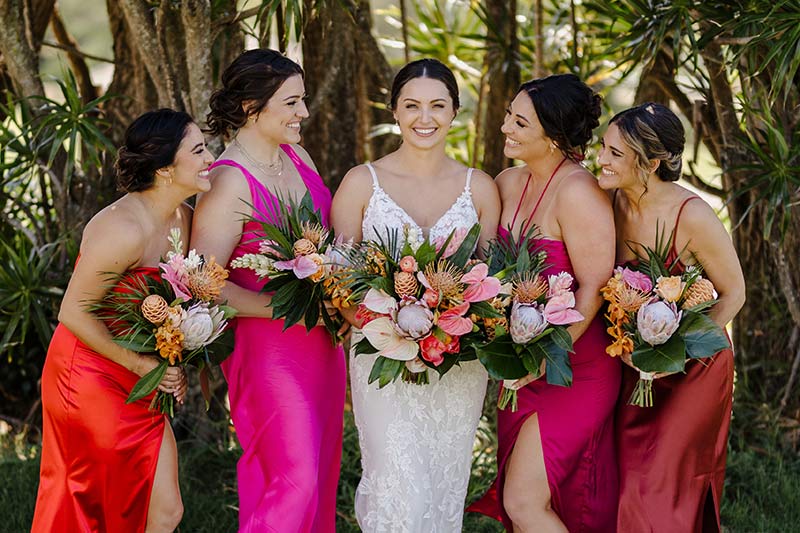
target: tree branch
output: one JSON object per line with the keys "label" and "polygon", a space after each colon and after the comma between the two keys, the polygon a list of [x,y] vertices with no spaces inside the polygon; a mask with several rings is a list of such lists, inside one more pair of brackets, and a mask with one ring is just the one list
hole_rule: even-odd
{"label": "tree branch", "polygon": [[41,45],[48,47],[63,50],[76,55],[99,62],[102,62],[114,65],[115,61],[111,59],[105,58],[81,51],[74,46],[48,41],[44,40]]}
{"label": "tree branch", "polygon": [[184,30],[186,61],[188,68],[189,93],[191,104],[191,114],[200,122],[204,122],[202,118],[206,116],[211,91],[212,67],[211,52],[212,44],[210,40],[211,32],[211,7],[210,0],[181,0],[181,19]]}
{"label": "tree branch", "polygon": [[54,7],[51,17],[51,27],[56,39],[67,52],[68,59],[79,86],[82,99],[85,103],[95,99],[98,96],[96,87],[93,85],[89,69],[83,55],[79,53],[76,44],[69,34],[64,24],[57,7]]}
{"label": "tree branch", "polygon": [[689,166],[691,171],[690,173],[684,173],[682,177],[694,187],[706,193],[713,195],[722,199],[727,199],[727,195],[725,191],[706,182],[699,177],[696,172],[694,166],[694,162],[690,162]]}

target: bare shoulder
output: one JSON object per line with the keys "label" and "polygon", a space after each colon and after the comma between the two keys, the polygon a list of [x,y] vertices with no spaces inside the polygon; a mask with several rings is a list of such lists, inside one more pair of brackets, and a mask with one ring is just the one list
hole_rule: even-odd
{"label": "bare shoulder", "polygon": [[211,190],[198,196],[198,203],[201,199],[210,198],[221,198],[225,197],[244,198],[249,198],[249,187],[246,179],[243,173],[239,168],[229,165],[217,165],[210,171],[209,178],[211,182]]}
{"label": "bare shoulder", "polygon": [[572,206],[583,205],[581,202],[598,202],[610,205],[610,199],[608,194],[599,187],[597,180],[593,174],[583,167],[573,169],[559,184],[558,202],[562,203],[565,202]]}
{"label": "bare shoulder", "polygon": [[81,245],[81,255],[90,257],[99,254],[111,257],[116,257],[128,266],[136,263],[143,252],[146,244],[145,239],[145,229],[142,222],[142,209],[138,209],[129,198],[124,197],[105,208],[95,215],[87,224],[84,230]]}
{"label": "bare shoulder", "polygon": [[337,195],[340,191],[345,190],[351,193],[358,191],[368,191],[371,195],[372,183],[372,177],[370,172],[366,165],[364,164],[352,168],[346,173],[341,182],[337,191]]}
{"label": "bare shoulder", "polygon": [[717,214],[714,210],[702,197],[696,196],[688,196],[687,199],[692,197],[692,200],[686,202],[680,215],[680,222],[681,230],[693,233],[692,230],[702,230],[714,227],[724,228]]}
{"label": "bare shoulder", "polygon": [[498,187],[494,179],[485,172],[478,169],[473,169],[471,179],[470,187],[478,197],[483,197],[491,195],[493,196],[497,196]]}
{"label": "bare shoulder", "polygon": [[523,165],[521,166],[510,167],[500,172],[494,180],[499,190],[502,192],[514,187],[527,175],[527,167]]}

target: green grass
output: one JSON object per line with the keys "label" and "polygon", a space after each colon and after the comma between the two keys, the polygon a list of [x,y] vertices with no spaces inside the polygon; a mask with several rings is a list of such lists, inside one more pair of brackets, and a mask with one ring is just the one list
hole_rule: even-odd
{"label": "green grass", "polygon": [[[797,531],[800,523],[800,458],[790,451],[780,452],[777,447],[766,449],[760,447],[756,449],[731,450],[728,457],[728,467],[722,513],[726,533],[777,532]],[[236,531],[237,524],[236,463],[241,451],[194,441],[183,441],[180,446],[182,492],[186,511],[180,528],[182,532],[221,532]],[[2,531],[12,533],[29,531],[35,500],[39,466],[37,457],[21,460],[19,445],[5,446],[0,441],[0,514],[3,518]],[[344,440],[344,449],[337,505],[337,532],[346,533],[359,531],[353,513],[353,499],[360,472],[358,441],[351,414],[347,413]],[[479,438],[467,500],[471,502],[485,491],[494,478],[494,433],[485,418],[479,431]],[[503,531],[498,522],[469,512],[465,517],[464,530],[473,533],[491,533]],[[29,449],[27,455],[35,455],[35,449]]]}

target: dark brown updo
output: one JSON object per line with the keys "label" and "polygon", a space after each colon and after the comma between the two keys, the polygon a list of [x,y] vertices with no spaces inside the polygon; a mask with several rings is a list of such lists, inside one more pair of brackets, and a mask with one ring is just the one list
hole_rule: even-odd
{"label": "dark brown updo", "polygon": [[574,161],[583,159],[587,144],[592,138],[592,131],[599,126],[599,119],[602,113],[600,96],[573,74],[562,74],[529,81],[521,85],[518,93],[525,92],[531,100],[539,120],[546,134],[566,157]]}
{"label": "dark brown updo", "polygon": [[454,75],[451,69],[436,59],[428,58],[412,61],[401,68],[394,78],[391,90],[390,107],[392,110],[396,109],[397,102],[402,89],[410,80],[418,78],[426,78],[438,80],[444,84],[453,102],[454,111],[458,110],[460,106],[459,93],[457,83]]}
{"label": "dark brown updo", "polygon": [[[302,68],[296,63],[276,51],[269,49],[256,49],[243,52],[226,68],[221,77],[222,87],[214,92],[210,99],[210,111],[207,116],[208,132],[215,136],[222,135],[227,138],[233,130],[237,130],[246,124],[248,117],[260,113],[266,106],[269,100],[286,80],[295,75],[304,76]],[[252,104],[246,112],[242,104],[251,100]]]}
{"label": "dark brown updo", "polygon": [[651,168],[650,161],[657,160],[661,161],[655,173],[663,182],[676,181],[682,176],[682,157],[685,141],[685,134],[683,126],[676,114],[667,107],[656,103],[649,102],[620,112],[608,122],[617,126],[624,142],[630,146],[636,157],[636,168],[645,184]]}
{"label": "dark brown updo", "polygon": [[142,114],[131,123],[125,133],[124,144],[118,151],[115,167],[118,189],[124,192],[135,192],[147,190],[152,187],[155,181],[155,172],[159,169],[173,164],[178,150],[189,126],[194,120],[186,113],[165,108]]}

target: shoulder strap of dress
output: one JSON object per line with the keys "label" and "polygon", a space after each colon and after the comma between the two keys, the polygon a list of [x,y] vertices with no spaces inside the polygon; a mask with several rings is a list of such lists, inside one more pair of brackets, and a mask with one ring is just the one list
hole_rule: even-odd
{"label": "shoulder strap of dress", "polygon": [[521,194],[513,216],[511,224],[511,228],[513,228],[515,224],[518,215],[524,198],[528,188],[530,181],[533,175],[529,172],[525,185]]}
{"label": "shoulder strap of dress", "polygon": [[373,183],[373,188],[376,189],[380,188],[380,187],[377,175],[375,170],[371,163],[372,162],[367,162],[366,165],[372,177]]}
{"label": "shoulder strap of dress", "polygon": [[212,169],[219,166],[228,166],[236,168],[241,171],[247,182],[251,195],[251,200],[255,209],[262,212],[268,208],[269,202],[274,201],[274,194],[262,183],[242,164],[230,159],[222,159],[214,162],[208,169]]}
{"label": "shoulder strap of dress", "polygon": [[465,189],[466,192],[471,192],[471,180],[472,174],[474,169],[471,166],[467,171]]}
{"label": "shoulder strap of dress", "polygon": [[676,243],[676,237],[679,223],[682,212],[686,204],[690,201],[699,198],[698,196],[690,196],[683,201],[680,206],[678,211],[672,231],[671,240],[671,248],[670,250],[672,254],[677,254]]}

